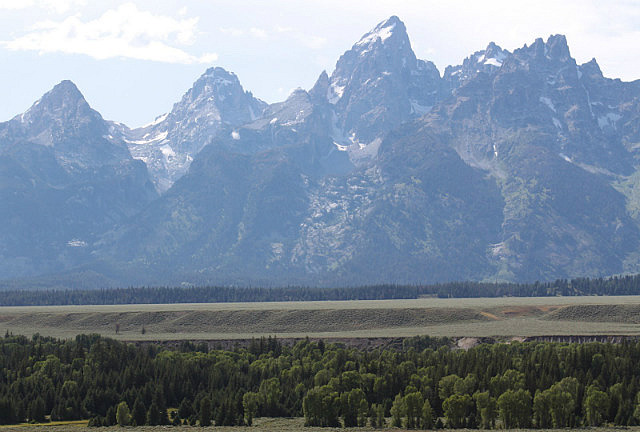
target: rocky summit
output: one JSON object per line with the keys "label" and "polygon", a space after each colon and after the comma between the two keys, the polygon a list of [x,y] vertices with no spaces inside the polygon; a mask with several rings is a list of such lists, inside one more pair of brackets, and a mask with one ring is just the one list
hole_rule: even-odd
{"label": "rocky summit", "polygon": [[333,73],[322,72],[311,90],[297,89],[283,102],[267,105],[243,89],[237,76],[218,67],[207,70],[169,113],[136,130],[104,119],[90,107],[72,83],[63,81],[25,113],[0,125],[0,193],[4,204],[0,213],[0,278],[62,285],[97,280],[103,285],[156,284],[266,284],[345,285],[387,283],[417,283],[462,280],[536,281],[581,276],[603,276],[640,271],[640,81],[626,82],[604,77],[595,59],[580,65],[572,58],[565,36],[553,35],[511,52],[491,43],[441,74],[433,63],[415,57],[404,23],[394,16],[374,27],[339,58]]}

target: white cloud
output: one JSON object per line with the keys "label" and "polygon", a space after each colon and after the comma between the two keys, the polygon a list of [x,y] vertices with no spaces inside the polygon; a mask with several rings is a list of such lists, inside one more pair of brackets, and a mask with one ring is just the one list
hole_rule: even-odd
{"label": "white cloud", "polygon": [[241,29],[237,28],[225,28],[221,27],[220,29],[219,27],[219,31],[224,34],[228,34],[232,36],[243,36],[245,32]]}
{"label": "white cloud", "polygon": [[83,21],[81,15],[73,15],[61,21],[45,20],[34,25],[28,33],[9,41],[0,42],[2,46],[15,51],[37,51],[41,53],[61,52],[71,54],[83,54],[98,59],[116,58],[120,57],[173,63],[209,63],[218,59],[215,53],[207,53],[197,57],[176,46],[190,45],[196,40],[198,18],[187,18],[177,19],[167,16],[155,15],[149,12],[139,10],[135,4],[127,3],[107,11],[95,20]]}
{"label": "white cloud", "polygon": [[60,14],[67,12],[73,7],[86,5],[86,0],[0,0],[0,10],[16,10],[25,9],[33,7],[37,7],[44,8],[48,10],[56,12]]}
{"label": "white cloud", "polygon": [[299,35],[298,37],[303,44],[308,47],[315,50],[323,48],[326,43],[327,43],[327,39],[323,37],[313,36]]}
{"label": "white cloud", "polygon": [[253,26],[250,30],[251,35],[252,35],[260,39],[266,39],[268,36],[266,31],[262,29],[254,27]]}

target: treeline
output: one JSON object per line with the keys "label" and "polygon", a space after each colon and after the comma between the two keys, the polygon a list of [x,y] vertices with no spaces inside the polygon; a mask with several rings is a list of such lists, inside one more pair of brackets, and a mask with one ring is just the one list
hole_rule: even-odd
{"label": "treeline", "polygon": [[428,285],[395,285],[391,284],[353,287],[329,288],[317,288],[293,286],[275,288],[251,287],[138,287],[86,290],[15,290],[3,291],[0,297],[0,306],[49,305],[86,305],[178,303],[243,302],[308,301],[404,299],[411,299],[426,296],[445,298],[478,297],[501,297],[505,296],[522,297],[546,296],[607,295],[640,295],[640,275],[630,276],[592,279],[586,278],[570,279],[561,279],[553,282],[524,284],[506,283],[454,282],[449,283]]}
{"label": "treeline", "polygon": [[163,424],[220,425],[250,425],[255,417],[304,417],[307,425],[328,426],[400,426],[410,428],[471,428],[574,427],[586,425],[635,425],[640,419],[638,363],[640,359],[640,343],[607,344],[597,343],[580,344],[528,343],[481,345],[468,350],[451,350],[451,340],[418,337],[405,340],[403,349],[378,349],[369,351],[306,340],[291,346],[283,345],[273,338],[255,340],[247,347],[232,351],[210,350],[207,345],[185,342],[177,349],[172,350],[155,345],[131,345],[94,335],[78,337],[74,340],[13,336],[7,334],[0,342],[0,423],[9,424],[31,421],[90,419],[90,425],[159,425]]}

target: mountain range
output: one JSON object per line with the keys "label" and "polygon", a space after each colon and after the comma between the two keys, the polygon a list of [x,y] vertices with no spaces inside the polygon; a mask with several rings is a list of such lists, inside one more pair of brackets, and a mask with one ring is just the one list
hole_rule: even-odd
{"label": "mountain range", "polygon": [[394,16],[378,24],[339,58],[331,75],[322,71],[311,90],[296,89],[285,101],[267,105],[244,89],[236,75],[219,67],[208,69],[170,110],[148,125],[134,129],[105,119],[90,107],[73,83],[64,80],[26,111],[0,126],[0,279],[27,285],[36,281],[64,285],[202,284],[339,285],[483,280],[533,281],[582,276],[603,276],[640,271],[640,80],[629,82],[604,77],[595,59],[580,65],[571,56],[565,36],[554,35],[510,52],[493,43],[441,73],[432,62],[416,59],[403,21]]}

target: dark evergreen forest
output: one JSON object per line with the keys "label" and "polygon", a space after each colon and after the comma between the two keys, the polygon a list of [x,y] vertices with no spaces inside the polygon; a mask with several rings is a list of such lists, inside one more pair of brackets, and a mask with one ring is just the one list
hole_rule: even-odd
{"label": "dark evergreen forest", "polygon": [[31,338],[6,334],[0,341],[0,424],[10,424],[27,421],[39,422],[64,419],[90,419],[90,425],[142,424],[249,425],[256,416],[304,416],[307,425],[329,426],[390,425],[417,428],[449,427],[458,428],[570,427],[607,424],[622,425],[639,424],[640,412],[637,395],[640,390],[640,342],[568,344],[538,342],[479,345],[466,351],[452,349],[452,340],[418,337],[405,340],[401,349],[364,350],[306,340],[289,347],[272,338],[253,340],[248,347],[231,350],[209,350],[208,345],[185,342],[174,350],[154,344],[138,345],[124,343],[94,335],[81,335],[72,340],[58,340],[35,335]]}
{"label": "dark evergreen forest", "polygon": [[276,287],[272,288],[256,287],[138,287],[84,290],[55,289],[49,290],[5,290],[0,297],[0,306],[79,305],[186,303],[231,302],[315,301],[340,300],[410,299],[425,296],[447,298],[516,296],[514,297],[597,295],[640,295],[640,274],[632,276],[589,279],[590,278],[562,279],[551,282],[537,282],[529,284],[501,283],[455,282],[442,284],[405,286],[392,284],[354,287],[328,288],[296,287]]}

